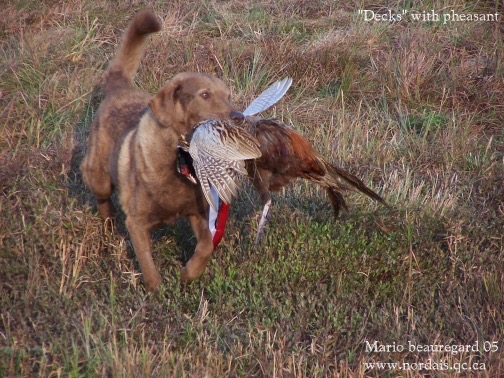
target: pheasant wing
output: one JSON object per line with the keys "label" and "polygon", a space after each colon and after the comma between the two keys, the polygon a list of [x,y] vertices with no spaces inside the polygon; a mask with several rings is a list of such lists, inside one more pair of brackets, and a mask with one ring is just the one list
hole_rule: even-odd
{"label": "pheasant wing", "polygon": [[225,121],[217,120],[209,120],[201,123],[195,127],[189,146],[189,153],[193,159],[196,173],[206,199],[215,210],[216,206],[210,192],[210,187],[213,187],[223,201],[227,203],[231,202],[232,197],[237,195],[237,173],[247,174],[243,160],[256,158],[261,155],[257,140],[243,129],[233,127]]}
{"label": "pheasant wing", "polygon": [[226,123],[220,122],[225,126],[217,130],[219,139],[215,138],[214,143],[206,143],[204,148],[212,150],[212,155],[217,157],[217,156],[227,161],[238,161],[259,158],[261,154],[258,141],[244,129],[232,126]]}
{"label": "pheasant wing", "polygon": [[290,87],[292,83],[292,78],[287,77],[282,80],[278,81],[274,83],[264,91],[247,107],[243,113],[245,117],[254,115],[263,111],[270,107],[280,100],[285,94]]}
{"label": "pheasant wing", "polygon": [[217,192],[219,196],[225,203],[229,204],[233,197],[237,195],[237,191],[238,185],[234,180],[235,178],[226,171],[228,170],[222,170],[217,174],[212,176],[212,178],[210,179],[212,187],[214,187]]}
{"label": "pheasant wing", "polygon": [[189,147],[189,152],[193,158],[201,153],[228,161],[253,159],[261,156],[258,141],[244,129],[232,126],[227,121],[219,120],[207,120],[195,126],[191,141]]}
{"label": "pheasant wing", "polygon": [[207,201],[210,205],[217,213],[218,207],[214,200],[214,199],[211,193],[210,184],[205,165],[198,160],[194,159],[193,164],[198,180],[201,185],[202,191]]}

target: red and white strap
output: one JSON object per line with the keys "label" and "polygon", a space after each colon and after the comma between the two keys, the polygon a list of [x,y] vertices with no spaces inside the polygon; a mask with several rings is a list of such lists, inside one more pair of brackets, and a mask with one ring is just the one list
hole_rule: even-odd
{"label": "red and white strap", "polygon": [[210,205],[209,218],[209,228],[212,235],[214,248],[216,248],[220,242],[224,234],[227,220],[229,212],[229,205],[221,200],[213,187],[211,187],[211,194],[214,200],[218,205],[218,211],[215,211]]}

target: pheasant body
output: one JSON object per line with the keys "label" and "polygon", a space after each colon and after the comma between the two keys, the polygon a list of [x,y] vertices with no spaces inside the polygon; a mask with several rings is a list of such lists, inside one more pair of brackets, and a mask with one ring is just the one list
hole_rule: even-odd
{"label": "pheasant body", "polygon": [[343,192],[357,190],[361,192],[374,200],[385,204],[383,198],[369,188],[356,176],[328,162],[318,155],[307,140],[291,128],[273,119],[258,119],[248,118],[247,130],[256,138],[260,145],[261,157],[246,162],[246,167],[255,187],[259,194],[263,203],[264,209],[259,225],[256,240],[257,245],[265,226],[266,218],[271,201],[270,191],[278,191],[298,178],[307,179],[325,188],[334,210],[335,217],[337,217],[341,209],[347,210],[347,206],[343,196]]}

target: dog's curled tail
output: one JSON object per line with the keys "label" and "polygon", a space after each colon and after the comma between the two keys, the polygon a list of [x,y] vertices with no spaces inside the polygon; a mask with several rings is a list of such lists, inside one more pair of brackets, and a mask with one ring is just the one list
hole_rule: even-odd
{"label": "dog's curled tail", "polygon": [[133,79],[136,73],[145,49],[145,43],[149,34],[157,32],[161,30],[162,24],[160,19],[150,10],[144,10],[134,16],[127,29],[117,52],[104,76],[104,91],[105,95],[119,88],[130,87]]}

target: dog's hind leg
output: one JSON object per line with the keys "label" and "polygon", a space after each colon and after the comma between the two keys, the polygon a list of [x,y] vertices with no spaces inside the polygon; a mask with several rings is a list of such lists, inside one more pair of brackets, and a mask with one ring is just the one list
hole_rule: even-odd
{"label": "dog's hind leg", "polygon": [[108,220],[112,222],[114,215],[115,208],[114,207],[110,198],[105,199],[101,199],[97,197],[97,208],[99,212],[101,217],[106,221]]}
{"label": "dog's hind leg", "polygon": [[105,221],[108,219],[112,220],[114,213],[114,207],[111,200],[113,189],[112,181],[110,175],[100,167],[96,167],[96,161],[93,167],[93,159],[87,155],[81,166],[84,181],[93,193],[97,201],[97,208],[101,217]]}
{"label": "dog's hind leg", "polygon": [[185,282],[190,282],[199,277],[204,271],[208,262],[212,255],[214,248],[211,233],[209,229],[207,219],[199,215],[192,215],[188,217],[197,239],[197,243],[195,251],[191,258],[181,270],[181,279]]}
{"label": "dog's hind leg", "polygon": [[81,164],[82,177],[84,182],[93,193],[97,201],[97,208],[104,221],[108,219],[112,220],[114,213],[114,207],[111,200],[113,189],[112,179],[109,173],[106,169],[111,148],[112,148],[111,142],[105,143],[107,139],[102,137],[107,136],[101,128],[97,117],[91,127],[91,132],[89,148]]}

